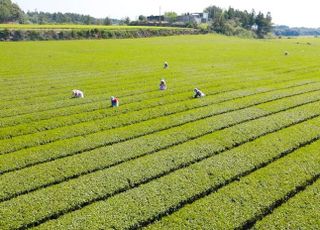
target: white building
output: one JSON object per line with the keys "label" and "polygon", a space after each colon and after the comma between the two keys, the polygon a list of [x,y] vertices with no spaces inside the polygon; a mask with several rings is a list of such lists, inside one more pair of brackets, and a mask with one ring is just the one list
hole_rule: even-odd
{"label": "white building", "polygon": [[203,23],[207,23],[208,21],[208,13],[188,13],[177,17],[177,22],[182,22],[186,23],[191,22],[189,23],[196,22],[198,24]]}

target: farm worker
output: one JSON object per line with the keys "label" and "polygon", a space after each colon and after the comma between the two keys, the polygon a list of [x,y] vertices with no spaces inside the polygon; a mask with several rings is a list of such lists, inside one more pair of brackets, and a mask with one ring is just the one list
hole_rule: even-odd
{"label": "farm worker", "polygon": [[166,90],[167,89],[167,85],[165,80],[163,78],[160,82],[160,90]]}
{"label": "farm worker", "polygon": [[164,62],[164,69],[167,69],[169,67],[168,62]]}
{"label": "farm worker", "polygon": [[194,91],[195,95],[194,93],[194,98],[203,97],[206,95],[201,91],[199,89],[195,88]]}
{"label": "farm worker", "polygon": [[119,102],[118,98],[114,97],[115,96],[111,96],[111,106],[114,107],[118,107],[119,106]]}
{"label": "farm worker", "polygon": [[84,98],[84,93],[82,91],[78,90],[74,89],[76,90],[72,90],[72,97],[75,98]]}

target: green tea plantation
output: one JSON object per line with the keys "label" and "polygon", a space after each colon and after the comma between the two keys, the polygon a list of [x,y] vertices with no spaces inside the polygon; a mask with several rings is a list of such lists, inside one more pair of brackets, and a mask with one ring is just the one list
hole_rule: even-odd
{"label": "green tea plantation", "polygon": [[[320,38],[303,38],[255,40],[213,35],[189,35],[138,39],[64,41],[0,42],[0,229],[237,229],[320,229]],[[85,98],[70,98],[73,89],[82,90]],[[199,89],[207,95],[201,98],[193,98],[194,87]],[[111,107],[110,96],[119,97],[120,107]],[[158,90],[161,78],[167,81],[167,90]],[[164,62],[168,62],[169,68],[163,68]]]}

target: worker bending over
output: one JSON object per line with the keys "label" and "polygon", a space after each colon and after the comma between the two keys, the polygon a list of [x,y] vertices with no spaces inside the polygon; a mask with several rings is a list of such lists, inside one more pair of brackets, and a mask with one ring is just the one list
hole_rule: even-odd
{"label": "worker bending over", "polygon": [[203,92],[196,88],[194,90],[195,95],[194,93],[194,98],[204,97],[205,95]]}

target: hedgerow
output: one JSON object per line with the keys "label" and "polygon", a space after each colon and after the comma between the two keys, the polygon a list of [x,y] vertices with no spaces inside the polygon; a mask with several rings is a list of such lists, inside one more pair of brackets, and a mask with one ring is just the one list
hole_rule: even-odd
{"label": "hedgerow", "polygon": [[135,38],[161,36],[186,35],[195,34],[200,34],[204,32],[195,29],[167,28],[159,28],[155,29],[151,28],[142,28],[122,29],[114,30],[92,28],[90,29],[53,29],[55,30],[41,29],[40,30],[34,29],[29,30],[21,29],[0,29],[0,41],[32,41],[55,40],[63,40],[86,39],[114,39]]}
{"label": "hedgerow", "polygon": [[294,193],[302,187],[308,186],[314,179],[319,177],[320,173],[320,155],[317,153],[320,146],[320,140],[311,145],[298,150],[290,155],[271,164],[249,175],[222,188],[214,193],[211,193],[195,202],[191,205],[187,206],[171,216],[151,226],[150,229],[172,229],[176,227],[191,228],[199,228],[203,227],[216,228],[234,228],[245,229],[250,227],[246,224],[266,212],[279,202],[284,201],[289,194]]}
{"label": "hedgerow", "polygon": [[[230,183],[245,174],[249,174],[256,170],[257,165],[266,163],[268,164],[284,153],[280,150],[292,152],[298,147],[289,142],[286,147],[278,140],[279,136],[275,136],[275,139],[265,136],[264,141],[258,144],[264,144],[264,148],[260,148],[260,145],[255,145],[255,149],[260,150],[252,152],[252,148],[248,149],[240,147],[223,153],[213,158],[193,165],[186,168],[184,163],[181,164],[182,169],[151,181],[146,184],[142,182],[142,185],[136,185],[134,179],[136,173],[131,176],[129,180],[127,176],[123,177],[123,183],[127,183],[127,188],[134,187],[126,192],[119,191],[120,193],[105,200],[100,199],[96,202],[83,205],[79,211],[74,211],[79,208],[76,208],[56,220],[46,219],[47,223],[43,225],[40,225],[40,229],[59,227],[64,226],[72,229],[76,229],[80,226],[87,228],[98,228],[102,226],[106,228],[134,228],[144,226],[164,215],[180,208],[185,202],[197,200],[200,197],[208,195],[218,187]],[[157,171],[159,166],[175,164],[179,163],[181,156],[173,156],[182,154],[188,158],[208,153],[217,147],[210,146],[211,143],[219,143],[216,139],[207,139],[205,146],[197,145],[189,145],[190,152],[183,154],[183,151],[174,151],[170,153],[171,157],[167,156],[162,159],[167,163],[157,160],[150,164],[144,164],[149,167],[141,167],[141,160],[139,163],[141,172],[151,171],[152,172]],[[221,198],[211,199],[203,205],[204,208],[211,207],[208,212],[203,211],[203,218],[207,217],[212,217],[212,211],[216,209],[223,213],[225,209],[219,209],[219,202],[225,201],[221,195]],[[308,151],[303,153],[307,155],[296,175],[299,175],[306,167],[313,171],[319,170],[319,166],[316,161],[309,165],[306,159],[319,160],[319,155],[312,154],[308,155]],[[307,126],[302,125],[299,129],[290,129],[300,133],[294,139],[299,142],[304,134],[304,130]],[[200,217],[195,220],[202,221],[204,225],[214,227],[209,220],[205,221]],[[279,172],[285,163],[285,161],[276,168]],[[188,220],[186,220],[179,226],[188,226]],[[186,212],[185,217],[190,218],[192,212]],[[264,194],[260,191],[260,201],[266,201],[262,198]],[[223,224],[231,218],[222,218]],[[234,219],[238,224],[242,224],[240,219]],[[243,190],[239,189],[233,189],[241,194]],[[290,188],[284,186],[282,193]],[[273,175],[275,170],[269,170],[268,172]],[[318,135],[313,138],[320,139],[318,127]],[[299,176],[301,177],[311,175],[307,173]],[[191,210],[199,211],[199,206]],[[267,192],[269,187],[262,186]],[[291,180],[291,182],[301,182],[297,180]],[[169,224],[175,223],[175,221],[170,221]],[[314,139],[309,140],[304,143],[308,143]],[[171,225],[163,227],[168,229]],[[316,147],[320,147],[318,141]],[[174,163],[168,163],[173,160],[174,158]],[[227,186],[224,191],[228,192]],[[240,207],[241,203],[236,202]],[[253,159],[257,162],[252,163]],[[255,142],[249,142],[250,145]],[[246,156],[248,153],[251,157]],[[102,188],[101,183],[99,188]],[[272,147],[276,145],[277,148]],[[254,189],[248,191],[254,191]]]}
{"label": "hedgerow", "polygon": [[[115,188],[115,190],[120,192],[124,189],[117,187],[117,183],[125,183],[127,188],[136,187],[134,177],[136,175],[148,173],[155,173],[159,170],[158,175],[151,176],[150,180],[144,176],[141,183],[152,180],[163,176],[167,174],[170,178],[171,173],[181,168],[187,167],[189,165],[244,144],[252,142],[256,139],[286,128],[296,124],[302,123],[302,130],[311,125],[319,124],[319,110],[317,116],[314,110],[316,104],[312,104],[308,109],[304,106],[258,119],[252,117],[252,121],[243,123],[211,134],[195,140],[190,141],[186,144],[171,148],[145,158],[130,162],[126,165],[119,165],[120,168],[112,168],[109,170],[120,173],[128,171],[129,175],[120,177],[121,176],[104,175],[104,171],[99,172],[70,181],[72,190],[77,194],[62,192],[64,198],[54,199],[49,199],[53,202],[58,202],[59,204],[48,205],[54,210],[62,205],[69,205],[64,210],[73,209],[80,206],[79,202],[72,205],[72,200],[78,197],[82,200],[82,204],[92,204],[97,198],[90,202],[82,199],[86,196],[96,196],[101,190]],[[26,197],[25,204],[19,199],[12,200],[17,205],[8,205],[10,201],[4,202],[0,209],[6,217],[10,217],[9,211],[16,212],[3,208],[20,205],[26,205],[29,209],[33,202],[36,206],[32,207],[33,213],[23,212],[23,216],[19,217],[15,216],[9,223],[19,226],[25,223],[29,217],[32,223],[39,219],[46,218],[42,213],[41,217],[35,215],[36,211],[43,210],[48,213],[49,208],[43,206],[40,202],[49,194],[40,195],[35,192],[34,200],[40,198],[40,201],[30,200],[31,194]],[[320,138],[320,128],[312,130],[313,138]],[[151,187],[151,191],[166,191],[166,186],[163,186],[161,190],[153,189],[152,182],[145,186]],[[100,200],[109,196],[113,193],[104,191],[100,196]],[[173,201],[181,196],[172,196],[172,198],[167,200],[167,204],[173,204]],[[157,212],[160,210],[150,206],[149,213]],[[68,186],[62,183],[61,185],[57,185],[60,191]],[[85,189],[74,189],[78,185],[85,186]],[[155,202],[159,197],[150,197],[151,202]],[[198,186],[191,186],[191,191],[201,188]],[[131,164],[136,164],[140,169],[131,170],[134,168]],[[151,159],[150,163],[143,163],[143,159]],[[201,183],[204,177],[197,177]],[[122,227],[127,223],[118,222]],[[54,185],[44,190],[54,189]],[[107,183],[108,179],[112,181],[105,185],[100,183]],[[308,111],[309,113],[302,114],[301,111]],[[159,208],[164,208],[163,204],[160,204]],[[152,159],[157,156],[161,157],[154,160]],[[103,179],[98,179],[100,173]],[[317,119],[312,120],[313,117],[318,117]],[[168,168],[163,171],[162,167]],[[178,191],[185,192],[185,190],[176,190]],[[304,121],[311,120],[305,124]],[[186,178],[180,175],[179,178]],[[260,126],[260,130],[255,128]],[[81,182],[76,180],[86,180]],[[130,213],[134,213],[132,208]],[[127,209],[123,206],[118,208],[122,208]],[[91,183],[97,183],[95,186]],[[53,216],[57,214],[50,213]],[[43,190],[39,190],[40,194]],[[176,202],[182,201],[178,199]],[[138,215],[140,219],[143,217]],[[96,187],[97,190],[92,190]],[[23,207],[19,206],[20,210]],[[177,181],[175,179],[170,181]],[[235,113],[234,117],[237,117]],[[165,162],[161,162],[160,159]],[[108,221],[108,219],[103,220]]]}
{"label": "hedgerow", "polygon": [[320,199],[320,180],[315,178],[315,181],[311,181],[312,185],[302,187],[296,192],[300,192],[298,194],[294,193],[294,196],[279,207],[270,211],[272,211],[269,215],[265,216],[252,227],[255,229],[312,229],[320,225],[319,219],[320,211],[319,203]]}
{"label": "hedgerow", "polygon": [[[260,108],[271,113],[294,107],[312,101],[317,100],[319,96],[319,92],[301,96],[297,96],[287,99],[282,99],[272,102],[264,103],[251,108],[216,117],[216,121],[220,120],[227,123],[220,123],[217,127],[217,122],[211,121],[210,128],[199,133],[191,133],[188,135],[177,135],[184,130],[189,129],[193,126],[188,125],[176,128],[166,131],[139,138],[115,145],[97,149],[77,156],[50,162],[1,176],[1,180],[0,184],[6,185],[6,189],[2,191],[5,196],[0,194],[0,200],[38,188],[70,178],[106,168],[133,159],[157,152],[172,146],[184,143],[191,139],[195,139],[202,136],[208,132],[212,132],[212,128],[217,130],[233,126],[246,121],[249,115],[251,121],[250,114],[254,112],[256,108]],[[123,151],[128,148],[134,149],[136,151],[123,155],[118,153]],[[56,172],[61,170],[65,173],[56,175],[48,172]],[[265,116],[264,112],[263,114],[256,113],[257,118],[260,116]],[[239,114],[239,118],[235,119],[235,114]],[[10,184],[9,181],[13,181],[13,177],[16,182]],[[63,161],[66,167],[61,166]],[[196,124],[197,127],[202,124]],[[163,144],[160,147],[159,142]],[[21,183],[18,178],[22,179]]]}
{"label": "hedgerow", "polygon": [[[95,89],[93,93],[95,93],[88,98],[84,98],[83,100],[70,100],[71,91],[70,87],[67,91],[63,91],[63,96],[64,100],[56,100],[55,92],[51,92],[54,97],[54,101],[48,103],[48,98],[46,98],[46,103],[43,104],[37,103],[33,105],[20,106],[17,108],[12,108],[4,110],[1,110],[1,117],[7,117],[20,115],[44,111],[55,109],[64,108],[68,108],[68,106],[73,106],[81,104],[87,104],[95,102],[100,102],[105,101],[110,98],[106,94],[105,89],[101,87],[101,90]],[[139,89],[135,89],[131,92],[129,87],[124,90],[117,90],[118,96],[122,97],[131,96],[142,96],[147,93],[158,94],[159,96],[159,92],[155,86],[151,88],[150,86],[143,88],[140,85]],[[111,88],[110,91],[111,92],[116,90]],[[91,89],[86,87],[87,91]],[[14,104],[11,100],[8,102]],[[186,85],[182,83],[182,87]],[[97,84],[96,87],[97,89]]]}
{"label": "hedgerow", "polygon": [[[67,116],[54,118],[26,124],[18,125],[14,127],[10,126],[5,128],[0,129],[0,139],[12,138],[12,137],[35,133],[46,130],[58,128],[62,126],[67,126],[80,123],[81,122],[85,122],[102,119],[106,117],[111,118],[110,116],[114,110],[107,110],[104,108],[89,112]],[[121,112],[126,113],[136,111],[143,112],[142,109],[155,107],[160,105],[164,105],[166,106],[170,103],[181,103],[181,106],[177,106],[169,112],[167,108],[164,112],[166,115],[177,112],[177,108],[183,109],[184,105],[180,102],[183,102],[190,99],[190,92],[186,92],[182,94],[177,94],[181,91],[179,89],[175,93],[167,95],[160,102],[157,98],[149,100],[150,96],[147,96],[148,100],[141,102],[145,97],[139,96],[138,103],[130,102],[134,104],[126,105],[123,106],[128,109],[121,108]],[[224,93],[228,93],[230,90],[230,93],[237,92],[237,87],[229,88],[224,87],[223,89],[214,87],[215,88],[207,88],[206,90],[207,94],[215,94],[222,93],[222,96],[229,95]],[[308,82],[302,81],[301,83],[295,82],[290,84],[288,87],[292,86],[293,87],[301,85],[308,85],[313,82]],[[266,85],[265,83],[261,82],[265,89],[259,89],[259,92],[267,91],[268,90],[272,90],[271,85]],[[116,124],[118,128],[123,125],[123,122],[113,122],[114,126]],[[280,88],[285,83],[277,83],[275,88]],[[228,96],[225,99],[232,99],[232,97]],[[134,123],[135,121],[130,119],[130,123]],[[144,119],[148,120],[148,117],[144,116]],[[196,103],[194,109],[199,105]],[[162,108],[158,108],[156,109],[162,110]],[[243,91],[246,92],[247,88]],[[256,83],[254,87],[257,87]],[[241,85],[240,89],[243,89]],[[188,103],[194,103],[193,101]],[[265,87],[268,86],[268,89]],[[235,86],[236,84],[232,85]],[[148,113],[147,111],[144,112]]]}
{"label": "hedgerow", "polygon": [[[121,100],[122,98],[122,105],[125,105],[129,103],[139,102],[138,109],[145,104],[140,102],[152,99],[157,99],[160,97],[166,98],[164,96],[174,97],[182,93],[189,96],[190,99],[190,88],[193,89],[189,86],[175,88],[168,90],[173,93],[167,94],[154,89],[149,92],[139,92],[141,93],[134,92],[129,94],[126,90],[127,95],[122,95]],[[90,99],[85,99],[78,102],[75,100],[71,100],[70,106],[76,106],[78,112],[85,111],[82,107],[84,106],[88,107],[92,106],[93,113],[97,110],[96,106],[99,102],[103,104],[107,107],[108,103],[108,99],[104,94],[103,96],[95,97],[90,96]],[[243,88],[246,86],[243,84],[231,84],[231,86],[224,88],[219,85],[215,87],[208,87],[208,90],[212,90],[211,93],[215,93],[230,91]],[[57,113],[57,116],[62,116],[73,115],[73,107],[69,107],[67,102],[63,107],[65,111],[69,110],[70,115],[66,112],[62,114]],[[42,120],[46,120],[45,112],[49,112],[47,107],[44,113],[40,113]],[[19,118],[19,122],[28,122],[28,119],[20,119],[24,116],[17,117],[16,115],[15,120]],[[6,122],[2,119],[3,126],[11,124]],[[307,84],[313,82],[306,82],[302,81],[301,84]],[[166,101],[161,100],[159,103],[165,103]],[[49,109],[51,113],[56,112],[51,109]],[[293,84],[299,85],[299,83],[294,82]],[[188,91],[189,89],[189,93],[185,93]],[[179,97],[176,99],[179,100]],[[65,102],[61,102],[62,104]]]}
{"label": "hedgerow", "polygon": [[[8,140],[0,140],[0,154],[7,153],[25,148],[41,145],[62,139],[71,138],[76,136],[87,135],[109,129],[129,125],[163,116],[166,116],[190,109],[196,108],[200,106],[205,106],[222,101],[235,99],[237,97],[241,97],[255,93],[255,91],[246,90],[244,91],[238,91],[223,94],[218,96],[216,100],[210,97],[205,98],[205,100],[199,101],[199,104],[191,101],[187,101],[186,104],[182,103],[177,103],[164,107],[157,107],[153,109],[148,109],[142,113],[139,111],[135,113],[130,113],[114,118],[108,118],[97,120],[91,122],[81,123],[77,125],[67,126],[61,128],[29,135],[12,138]],[[312,84],[309,90],[319,90],[320,88],[319,84]],[[184,95],[181,95],[184,100],[190,99],[189,93],[185,93]],[[309,87],[303,85],[301,89],[302,92],[308,92]],[[151,103],[145,102],[143,103],[150,106],[154,103],[158,103],[160,100],[153,100]],[[179,97],[170,97],[172,102],[179,101]],[[258,88],[258,93],[261,91]],[[263,92],[268,90],[262,90],[262,93]]]}
{"label": "hedgerow", "polygon": [[[69,100],[70,102],[64,105],[64,102],[60,102],[60,106],[55,109],[55,107],[48,111],[48,107],[45,103],[41,112],[41,109],[37,114],[35,110],[32,114],[31,114],[26,111],[23,111],[16,114],[16,111],[19,111],[19,108],[12,110],[7,113],[3,112],[3,115],[5,118],[0,119],[0,124],[2,127],[15,125],[23,123],[27,123],[33,121],[42,120],[52,118],[52,116],[65,116],[75,114],[81,112],[89,112],[104,109],[109,106],[109,98],[105,95],[100,96],[82,100],[80,102],[77,100]],[[120,94],[119,96],[128,96],[120,99],[123,100],[122,104],[137,102],[141,103],[140,102],[146,99],[155,98],[165,94],[163,92],[159,92],[155,86],[153,89],[148,92],[139,90],[139,93],[135,92],[131,92],[125,91],[127,93],[123,95]],[[190,93],[191,85],[178,89],[172,94],[180,93],[184,91],[188,88]],[[230,89],[237,89],[237,86],[231,85]],[[220,90],[225,91],[228,89],[223,89],[220,85]],[[70,103],[70,107],[66,106]],[[13,118],[12,115],[16,115]],[[27,113],[24,115],[22,114]]]}
{"label": "hedgerow", "polygon": [[[45,103],[43,108],[44,112],[37,113],[28,106],[25,107],[28,108],[28,111],[25,111],[19,107],[15,109],[8,113],[2,112],[3,116],[7,116],[7,118],[0,119],[0,124],[3,128],[3,126],[10,126],[39,120],[39,116],[42,120],[44,119],[48,119],[52,117],[52,115],[57,116],[64,116],[74,114],[75,108],[78,113],[82,111],[83,112],[94,111],[98,109],[97,107],[99,103],[106,104],[106,95],[97,97],[90,97],[90,99],[85,99],[80,101],[76,100],[71,100],[59,102],[61,104],[58,108],[64,105],[64,109],[53,110],[47,111],[49,106]],[[127,90],[126,94],[131,101],[137,100],[136,97],[140,101],[151,96],[147,95],[137,95],[137,92],[130,92],[129,95]],[[228,82],[230,85],[230,89],[236,89],[236,86],[231,83],[233,82]],[[17,115],[26,113],[31,110],[34,113],[18,116]],[[267,78],[266,82],[273,82],[271,78]],[[69,108],[65,107],[69,104],[74,107]],[[247,85],[249,84],[243,83],[239,83],[243,85]],[[275,83],[280,80],[274,79]],[[124,102],[126,103],[127,98],[124,98]],[[220,83],[215,81],[216,84],[220,85]],[[87,103],[93,103],[91,108],[90,105],[92,105]],[[15,115],[14,117],[10,117],[11,115]],[[281,78],[280,82],[284,80]],[[65,91],[63,96],[65,98]],[[227,84],[226,80],[223,81]],[[176,91],[181,92],[179,89]],[[152,92],[151,95],[156,93]],[[38,106],[35,108],[39,108],[39,104]],[[141,88],[139,92],[141,93]],[[67,102],[67,104],[63,104]]]}
{"label": "hedgerow", "polygon": [[[51,101],[63,100],[66,105],[70,104],[74,104],[77,102],[70,100],[65,100],[66,96],[66,92],[70,92],[70,87],[72,88],[74,87],[74,83],[68,87],[64,86],[69,83],[68,82],[64,82],[63,81],[62,86],[58,86],[54,88],[59,88],[59,91],[54,90],[54,91],[50,88],[46,91],[45,92],[49,93],[49,98],[47,95],[46,97],[38,95],[30,94],[25,88],[21,89],[24,93],[24,98],[19,97],[20,94],[9,94],[8,93],[2,96],[3,101],[1,102],[0,102],[2,109],[7,108],[12,108],[12,105],[20,105],[18,106],[25,105],[30,105],[35,104],[35,103],[39,105],[41,100],[45,100],[45,104],[46,104]],[[87,83],[86,86],[86,90],[89,90],[91,98],[92,101],[92,96],[96,96],[99,91],[99,88],[101,88],[101,84],[104,84],[104,81],[97,85],[97,80],[96,80],[94,85],[90,87]],[[24,113],[24,109],[20,108],[19,109],[15,108],[14,113],[15,115],[17,112]],[[129,85],[130,85],[127,78],[124,83],[127,85],[126,89],[126,93],[128,93]],[[10,95],[12,99],[7,101],[5,97],[9,97],[7,96]],[[12,97],[12,95],[18,99],[16,103]],[[183,82],[179,82],[180,87],[185,84]],[[299,72],[299,71],[303,71],[303,67],[302,69],[294,73],[296,74],[300,73]],[[141,92],[141,88],[140,91],[134,92],[136,93],[131,92],[132,95],[138,93],[136,92]],[[123,84],[122,83],[118,81],[116,85],[121,84]],[[228,79],[224,79],[223,82],[227,84],[226,80]],[[313,70],[309,68],[309,74]],[[235,74],[233,73],[227,72],[226,74]],[[174,83],[175,84],[179,83],[176,80]],[[132,84],[137,85],[137,81]],[[31,89],[32,89],[36,86],[32,85]],[[95,90],[91,93],[91,88]],[[42,108],[36,107],[32,109],[38,108],[38,110]],[[220,84],[219,82],[215,81],[216,84]],[[31,109],[27,106],[25,107],[30,110]],[[209,83],[206,79],[206,83],[208,84]],[[232,85],[231,82],[227,82],[231,85]],[[106,91],[101,90],[101,93]],[[201,73],[206,75],[208,73]],[[269,76],[267,79],[271,80]],[[2,90],[5,91],[6,87]],[[248,81],[251,78],[247,78]],[[274,80],[278,79],[278,75],[276,79]],[[44,87],[42,86],[37,86],[40,87]],[[32,111],[34,112],[34,110],[31,110]],[[151,81],[150,84],[152,84]],[[195,82],[192,83],[195,84]],[[39,92],[36,93],[39,94]],[[59,92],[59,94],[56,93]],[[10,110],[7,111],[10,112]],[[176,76],[175,79],[177,78]],[[42,89],[45,90],[47,89]]]}
{"label": "hedgerow", "polygon": [[[5,161],[5,164],[0,164],[4,166],[4,168],[0,168],[1,171],[6,171],[21,168],[67,156],[77,154],[97,148],[121,142],[171,128],[183,125],[184,124],[210,117],[220,113],[224,113],[232,110],[232,107],[237,106],[233,109],[246,108],[244,104],[231,101],[231,109],[222,105],[217,105],[216,108],[204,107],[204,112],[197,112],[197,110],[201,110],[201,108],[167,116],[149,120],[140,123],[87,135],[88,136],[81,136],[55,142],[44,145],[17,151],[16,152],[0,156],[0,163]],[[275,93],[272,93],[269,100],[266,99],[261,96],[260,97],[267,101],[274,100],[277,98]],[[254,100],[248,100],[247,103],[251,106],[258,103]],[[279,94],[280,94],[279,98],[283,97],[286,93],[280,91]],[[200,103],[206,103],[204,101]]]}

